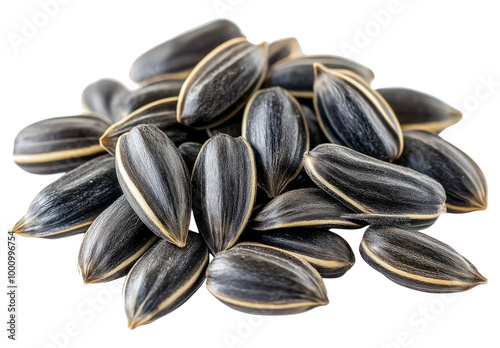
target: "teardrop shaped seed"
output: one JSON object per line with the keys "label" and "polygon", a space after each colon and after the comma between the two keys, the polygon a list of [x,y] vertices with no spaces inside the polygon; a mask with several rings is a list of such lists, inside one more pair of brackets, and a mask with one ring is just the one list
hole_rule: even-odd
{"label": "teardrop shaped seed", "polygon": [[191,188],[189,182],[189,173],[180,153],[168,136],[155,126],[147,125],[141,125],[135,127],[127,134],[121,136],[118,140],[116,154],[116,168],[119,181],[125,196],[136,213],[150,230],[158,236],[168,240],[181,248],[185,245],[189,227],[191,212]]}
{"label": "teardrop shaped seed", "polygon": [[178,147],[178,149],[182,156],[184,161],[185,162],[189,172],[191,173],[194,166],[194,164],[199,153],[203,145],[203,144],[195,142],[185,142]]}
{"label": "teardrop shaped seed", "polygon": [[468,260],[448,245],[420,232],[392,227],[384,227],[374,226],[368,228],[363,237],[360,247],[361,256],[369,265],[397,284],[419,291],[435,293],[450,293],[468,290],[487,281]]}
{"label": "teardrop shaped seed", "polygon": [[259,88],[263,81],[267,70],[267,56],[268,46],[265,42],[259,45],[253,45],[244,38],[237,38],[228,41],[221,45],[208,54],[192,71],[184,83],[180,93],[177,114],[178,122],[196,128],[211,128],[226,121],[234,115],[242,108],[253,93]]}
{"label": "teardrop shaped seed", "polygon": [[288,253],[257,243],[240,243],[233,248],[216,255],[207,269],[207,288],[216,298],[233,309],[252,314],[269,315],[277,315],[301,313],[315,307],[328,304],[327,292],[322,279],[318,272],[307,262]]}
{"label": "teardrop shaped seed", "polygon": [[137,58],[132,65],[130,72],[130,78],[135,82],[140,82],[155,76],[165,74],[176,74],[189,72],[199,61],[211,51],[221,44],[233,38],[242,36],[242,34],[237,26],[233,23],[227,20],[216,20],[202,25],[194,29],[181,34],[147,51]]}
{"label": "teardrop shaped seed", "polygon": [[119,98],[116,98],[113,108],[121,117],[125,117],[136,110],[146,105],[159,100],[174,97],[178,97],[180,91],[184,80],[180,79],[167,79],[146,85],[130,91],[124,94]]}
{"label": "teardrop shaped seed", "polygon": [[269,230],[301,226],[305,227],[312,226],[327,228],[354,229],[363,227],[365,225],[356,221],[343,218],[343,215],[352,214],[351,210],[347,208],[321,189],[315,188],[305,188],[285,192],[272,200],[263,208],[259,212],[251,223],[252,228],[258,230]]}
{"label": "teardrop shaped seed", "polygon": [[200,235],[190,231],[185,248],[179,248],[164,240],[160,240],[139,259],[128,274],[124,286],[125,311],[128,319],[130,329],[150,323],[163,316],[175,310],[191,297],[201,285],[205,278],[205,273],[209,258],[207,247]]}
{"label": "teardrop shaped seed", "polygon": [[290,58],[297,58],[303,55],[303,53],[299,43],[297,39],[293,37],[289,38],[286,38],[269,43],[268,62],[268,67],[270,67],[277,62],[283,59]]}
{"label": "teardrop shaped seed", "polygon": [[310,148],[312,149],[318,145],[325,143],[329,143],[330,142],[326,137],[323,132],[318,122],[318,119],[316,115],[315,111],[305,104],[301,104],[301,107],[304,113],[307,123],[309,134]]}
{"label": "teardrop shaped seed", "polygon": [[67,173],[39,192],[31,203],[26,214],[13,228],[14,232],[22,236],[48,238],[59,238],[85,232],[99,214],[115,201],[122,193],[116,177],[114,158],[108,155],[103,155],[85,163]]}
{"label": "teardrop shaped seed", "polygon": [[134,264],[158,239],[142,222],[130,206],[125,197],[121,196],[114,203],[101,213],[88,229],[86,233],[79,251],[78,264],[84,283],[97,283],[110,281],[125,276]]}
{"label": "teardrop shaped seed", "polygon": [[244,112],[244,107],[240,111],[228,120],[218,125],[211,128],[206,129],[207,133],[209,137],[214,137],[219,134],[226,134],[233,137],[238,137],[242,135],[242,124]]}
{"label": "teardrop shaped seed", "polygon": [[198,228],[213,255],[234,245],[247,224],[253,209],[256,193],[256,169],[253,151],[247,141],[242,138],[234,138],[221,134],[206,142],[202,148],[195,163],[192,176],[193,198],[193,213]]}
{"label": "teardrop shaped seed", "polygon": [[243,238],[246,241],[260,243],[289,253],[305,260],[315,268],[323,278],[336,278],[345,274],[355,264],[355,256],[349,244],[340,236],[325,229],[310,227],[304,227],[302,228],[292,228],[264,231],[255,231],[253,230],[245,231]]}
{"label": "teardrop shaped seed", "polygon": [[357,75],[347,70],[330,70],[319,64],[315,64],[314,103],[320,125],[328,139],[333,143],[344,145],[364,154],[386,161],[393,161],[399,157],[403,148],[402,130],[394,114],[382,97]]}
{"label": "teardrop shaped seed", "polygon": [[99,138],[110,124],[108,121],[98,116],[85,115],[51,118],[34,123],[21,130],[15,138],[13,155],[14,161],[19,167],[28,172],[36,174],[49,174],[65,172],[75,168],[91,159],[104,153],[99,144]]}
{"label": "teardrop shaped seed", "polygon": [[359,213],[353,214],[345,214],[342,218],[358,220],[373,224],[407,226],[424,228],[432,225],[441,213],[445,212],[445,201],[446,197],[443,187],[435,180],[414,170],[397,165],[384,162],[359,153],[351,149],[333,144],[323,144],[306,154],[304,166],[308,174],[315,183],[326,192],[350,209]]}
{"label": "teardrop shaped seed", "polygon": [[405,145],[403,153],[396,163],[417,171],[433,178],[441,184],[446,192],[446,206],[448,212],[457,213],[463,213],[478,210],[485,210],[487,207],[487,184],[484,175],[479,167],[469,156],[453,145],[436,135],[425,131],[415,130],[404,132]]}
{"label": "teardrop shaped seed", "polygon": [[314,93],[313,90],[315,75],[313,65],[315,63],[320,63],[326,67],[332,69],[344,69],[349,70],[361,76],[369,84],[374,78],[373,72],[366,67],[358,63],[343,57],[331,56],[325,56],[308,56],[288,59],[284,59],[270,67],[267,79],[267,86],[279,86],[289,91],[294,97],[309,98],[313,98]]}
{"label": "teardrop shaped seed", "polygon": [[258,91],[251,98],[246,107],[243,120],[242,135],[250,144],[254,150],[257,167],[258,179],[258,185],[271,197],[275,197],[281,193],[289,182],[295,178],[302,168],[302,161],[303,155],[309,148],[309,138],[306,120],[298,102],[290,94],[280,87],[274,87]]}
{"label": "teardrop shaped seed", "polygon": [[383,88],[377,90],[380,94],[387,102],[393,110],[399,121],[403,130],[419,129],[435,133],[439,133],[448,127],[457,123],[462,119],[462,113],[441,100],[429,95],[415,90],[404,88]]}
{"label": "teardrop shaped seed", "polygon": [[207,136],[203,131],[196,130],[178,123],[176,119],[177,96],[170,98],[162,99],[146,105],[140,108],[118,122],[110,126],[104,133],[100,139],[100,143],[103,148],[111,154],[115,154],[117,140],[122,135],[128,132],[136,126],[145,124],[156,126],[161,130],[177,145],[189,141],[199,141],[204,142]]}
{"label": "teardrop shaped seed", "polygon": [[85,110],[104,116],[113,122],[116,122],[120,120],[122,115],[116,110],[114,106],[118,100],[129,93],[129,90],[123,84],[116,80],[107,78],[104,78],[96,81],[87,86],[82,93],[82,105]]}

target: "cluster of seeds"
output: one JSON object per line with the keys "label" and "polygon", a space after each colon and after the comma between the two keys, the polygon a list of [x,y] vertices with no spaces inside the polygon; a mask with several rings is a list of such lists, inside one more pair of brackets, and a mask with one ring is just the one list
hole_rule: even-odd
{"label": "cluster of seeds", "polygon": [[[24,128],[15,139],[14,160],[24,170],[38,174],[68,172],[37,194],[26,214],[12,229],[21,236],[57,238],[85,232],[77,262],[85,283],[105,282],[124,276],[125,309],[131,328],[146,324],[176,309],[199,288],[206,278],[208,290],[223,303],[235,309],[254,314],[296,314],[329,302],[323,278],[341,277],[353,266],[356,257],[347,242],[329,229],[358,229],[368,225],[359,248],[364,261],[389,279],[408,288],[429,292],[460,292],[487,281],[468,260],[447,245],[417,230],[431,226],[443,212],[464,213],[487,208],[486,180],[474,161],[437,134],[460,120],[462,113],[430,95],[404,88],[371,89],[374,76],[370,69],[340,56],[305,56],[295,38],[257,45],[248,42],[234,23],[220,19],[183,34],[144,53],[133,64],[129,75],[140,87],[131,91],[115,80],[103,79],[89,85],[82,94],[85,114],[44,120]],[[189,231],[192,210],[199,233]]]}

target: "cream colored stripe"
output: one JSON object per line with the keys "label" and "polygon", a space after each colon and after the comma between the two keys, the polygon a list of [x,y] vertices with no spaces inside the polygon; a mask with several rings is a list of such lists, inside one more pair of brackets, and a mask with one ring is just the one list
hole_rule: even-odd
{"label": "cream colored stripe", "polygon": [[404,131],[409,130],[425,130],[434,133],[446,129],[446,128],[455,124],[460,121],[461,117],[458,117],[454,119],[433,122],[411,123],[401,124],[401,127]]}
{"label": "cream colored stripe", "polygon": [[[334,225],[357,226],[361,227],[362,225],[357,223],[345,220],[304,220],[288,223],[279,223],[272,225],[270,225],[271,227],[265,229],[272,229],[290,227],[310,226],[325,225]],[[256,219],[252,221],[259,222],[265,222],[265,220],[258,220]]]}
{"label": "cream colored stripe", "polygon": [[38,163],[49,162],[63,160],[71,158],[75,158],[89,156],[100,153],[106,151],[99,145],[94,145],[83,148],[55,151],[46,153],[34,154],[13,154],[14,162],[23,164]]}
{"label": "cream colored stripe", "polygon": [[26,233],[24,233],[20,232],[16,226],[14,226],[13,231],[18,235],[31,237],[42,238],[55,235],[73,231],[84,227],[92,224],[94,220],[80,224],[65,229],[52,232],[47,234],[37,235]]}

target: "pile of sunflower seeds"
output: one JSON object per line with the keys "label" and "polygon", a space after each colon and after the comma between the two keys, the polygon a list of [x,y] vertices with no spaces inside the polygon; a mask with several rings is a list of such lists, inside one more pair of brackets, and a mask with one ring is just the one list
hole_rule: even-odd
{"label": "pile of sunflower seeds", "polygon": [[[462,119],[461,113],[442,101],[424,93],[404,88],[373,89],[369,86],[375,75],[367,67],[338,56],[305,56],[294,38],[256,45],[249,42],[234,23],[218,19],[161,44],[143,54],[131,65],[130,78],[140,86],[132,91],[113,79],[103,79],[89,85],[83,92],[84,114],[39,121],[20,131],[14,145],[14,163],[31,174],[67,173],[36,195],[25,216],[12,229],[19,235],[52,239],[85,232],[77,262],[85,283],[107,282],[126,275],[124,289],[125,309],[130,329],[151,322],[181,306],[207,280],[207,289],[221,302],[240,311],[257,314],[289,314],[302,312],[329,302],[323,278],[341,277],[353,266],[356,257],[347,242],[329,229],[358,229],[367,226],[359,248],[363,260],[395,283],[415,290],[438,293],[464,291],[487,281],[467,259],[449,246],[419,231],[432,225],[441,214],[484,210],[487,205],[487,187],[484,175],[472,159],[437,134]],[[192,210],[199,233],[189,231]]]}

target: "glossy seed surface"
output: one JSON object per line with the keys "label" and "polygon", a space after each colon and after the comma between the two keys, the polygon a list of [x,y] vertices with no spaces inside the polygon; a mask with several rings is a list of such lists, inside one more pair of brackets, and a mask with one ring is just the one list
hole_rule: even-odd
{"label": "glossy seed surface", "polygon": [[212,254],[216,254],[233,246],[246,226],[252,212],[256,195],[256,169],[254,157],[250,144],[242,138],[234,138],[221,134],[206,142],[201,150],[195,163],[192,175],[193,201],[193,213],[199,231],[204,238]]}
{"label": "glossy seed surface", "polygon": [[34,123],[21,130],[15,138],[13,154],[14,162],[25,171],[36,174],[49,174],[65,172],[75,168],[91,159],[105,153],[99,144],[99,138],[110,125],[109,121],[98,116],[84,115],[51,118]]}
{"label": "glossy seed surface", "polygon": [[449,246],[425,234],[420,232],[392,227],[369,227],[363,237],[360,247],[361,256],[369,265],[391,280],[403,286],[420,291],[436,293],[445,293],[465,291],[479,285],[488,282],[468,260]]}
{"label": "glossy seed surface", "polygon": [[149,125],[141,125],[134,128],[128,133],[120,137],[117,144],[116,157],[116,168],[119,181],[125,196],[136,213],[150,230],[158,236],[167,240],[181,247],[185,245],[188,232],[191,214],[191,187],[189,181],[189,172],[177,148],[171,140],[157,127]]}
{"label": "glossy seed surface", "polygon": [[485,177],[478,165],[466,154],[459,149],[437,135],[424,131],[415,130],[404,132],[405,146],[403,153],[397,163],[429,176],[433,178],[443,186],[446,192],[446,204],[448,212],[459,213],[464,213],[479,210],[485,210],[487,207],[487,185]]}
{"label": "glossy seed surface", "polygon": [[207,289],[220,301],[234,309],[251,314],[270,315],[277,315],[301,313],[315,307],[328,304],[326,289],[319,273],[307,262],[288,253],[257,243],[241,243],[236,246],[215,256],[207,270]]}
{"label": "glossy seed surface", "polygon": [[122,193],[116,176],[114,158],[108,155],[104,155],[87,162],[72,170],[61,177],[38,193],[29,206],[28,211],[18,223],[13,227],[13,231],[22,236],[45,238],[59,238],[85,232],[100,213],[115,201]]}
{"label": "glossy seed surface", "polygon": [[270,197],[275,197],[283,191],[289,182],[295,178],[302,168],[302,161],[303,155],[309,148],[309,136],[305,117],[300,106],[293,96],[280,87],[273,87],[256,92],[249,101],[245,110],[243,121],[242,135],[251,145],[254,151],[257,166],[258,184]]}
{"label": "glossy seed surface", "polygon": [[403,130],[414,130],[412,129],[424,130],[435,133],[439,133],[448,127],[457,123],[462,119],[462,113],[439,99],[430,95],[415,90],[404,88],[383,88],[377,90],[387,102],[393,110],[399,121]]}
{"label": "glossy seed surface", "polygon": [[201,236],[197,233],[190,232],[185,247],[180,248],[164,240],[160,240],[137,261],[126,278],[124,286],[125,309],[130,329],[147,324],[175,310],[191,297],[201,285],[205,278],[205,273],[209,258],[208,250]]}
{"label": "glossy seed surface", "polygon": [[359,153],[351,149],[336,144],[324,144],[317,147],[305,155],[305,169],[313,181],[322,189],[350,209],[357,212],[356,214],[347,214],[342,217],[368,222],[369,224],[400,225],[424,228],[431,225],[445,210],[445,203],[446,196],[443,187],[435,180],[414,170],[401,166],[384,162]]}
{"label": "glossy seed surface", "polygon": [[120,120],[122,116],[116,108],[115,110],[115,105],[119,99],[128,94],[129,90],[121,83],[113,79],[105,78],[96,81],[87,86],[82,93],[82,104],[85,110],[107,117],[113,122],[116,122]]}
{"label": "glossy seed surface", "polygon": [[297,39],[292,37],[293,38],[286,38],[269,43],[268,62],[268,66],[270,67],[277,62],[283,59],[288,58],[295,58],[299,57],[303,55],[300,45]]}
{"label": "glossy seed surface", "polygon": [[86,232],[79,252],[78,267],[85,283],[97,283],[110,281],[125,276],[134,264],[158,239],[142,222],[130,206],[125,197],[121,196],[110,206],[99,215]]}
{"label": "glossy seed surface", "polygon": [[196,128],[210,128],[222,123],[236,114],[244,105],[253,93],[259,88],[263,81],[267,70],[267,56],[268,46],[265,42],[259,45],[253,45],[244,38],[236,38],[219,46],[207,55],[193,70],[187,78],[180,93],[177,114],[178,121],[182,124]]}
{"label": "glossy seed surface", "polygon": [[320,126],[329,140],[333,143],[349,147],[357,151],[384,161],[393,161],[399,157],[403,148],[402,130],[392,110],[379,94],[357,75],[347,70],[336,70],[328,69],[322,65],[315,64],[314,103]]}

